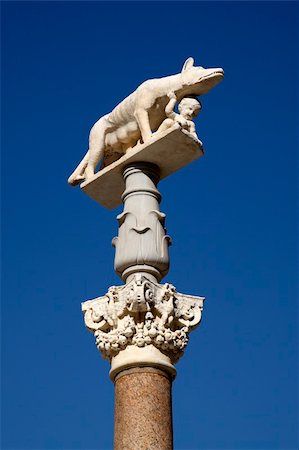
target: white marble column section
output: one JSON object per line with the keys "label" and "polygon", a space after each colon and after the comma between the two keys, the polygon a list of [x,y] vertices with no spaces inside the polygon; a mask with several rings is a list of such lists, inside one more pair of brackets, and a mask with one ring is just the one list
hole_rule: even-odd
{"label": "white marble column section", "polygon": [[125,168],[123,174],[125,182],[125,190],[122,197],[124,204],[124,211],[117,217],[119,225],[119,235],[112,240],[116,250],[115,257],[115,269],[117,274],[122,278],[124,282],[128,282],[133,278],[135,273],[144,273],[154,281],[160,281],[167,273],[169,269],[169,264],[168,247],[171,241],[164,228],[165,218],[165,214],[160,211],[159,205],[162,197],[156,187],[159,180],[159,169],[156,165],[149,163],[140,163],[136,162]]}

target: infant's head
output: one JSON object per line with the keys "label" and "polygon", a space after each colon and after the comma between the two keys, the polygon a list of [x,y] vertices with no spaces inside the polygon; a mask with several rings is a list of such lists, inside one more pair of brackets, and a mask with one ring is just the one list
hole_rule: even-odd
{"label": "infant's head", "polygon": [[180,102],[178,106],[179,113],[185,118],[190,120],[192,118],[197,116],[197,115],[200,111],[202,107],[202,106],[199,100],[195,97],[184,97]]}

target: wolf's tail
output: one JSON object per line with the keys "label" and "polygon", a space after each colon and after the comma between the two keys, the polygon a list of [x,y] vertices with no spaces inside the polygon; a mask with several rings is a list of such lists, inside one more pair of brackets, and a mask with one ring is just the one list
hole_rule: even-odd
{"label": "wolf's tail", "polygon": [[85,179],[84,174],[84,172],[88,163],[89,151],[89,149],[80,163],[68,179],[68,183],[72,186],[75,186],[79,184]]}

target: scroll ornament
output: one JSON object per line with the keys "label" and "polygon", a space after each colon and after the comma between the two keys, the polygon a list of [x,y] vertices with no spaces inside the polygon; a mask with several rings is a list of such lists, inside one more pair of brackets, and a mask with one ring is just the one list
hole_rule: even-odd
{"label": "scroll ornament", "polygon": [[200,297],[181,294],[176,291],[175,287],[168,283],[161,285],[150,280],[142,274],[136,274],[127,285],[110,287],[106,295],[83,303],[82,309],[86,326],[90,331],[94,332],[97,347],[104,357],[109,360],[130,345],[141,347],[152,345],[164,353],[175,363],[181,357],[188,342],[188,333],[200,323],[203,307],[204,298]]}

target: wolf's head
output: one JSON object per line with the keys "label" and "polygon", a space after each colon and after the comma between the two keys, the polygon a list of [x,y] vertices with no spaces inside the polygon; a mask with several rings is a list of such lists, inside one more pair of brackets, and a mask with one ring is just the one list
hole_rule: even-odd
{"label": "wolf's head", "polygon": [[206,93],[210,90],[223,79],[224,75],[224,70],[221,68],[212,68],[206,69],[200,66],[194,66],[194,59],[190,56],[185,62],[182,69],[181,74],[182,90],[182,94],[186,96],[186,93],[198,96]]}

